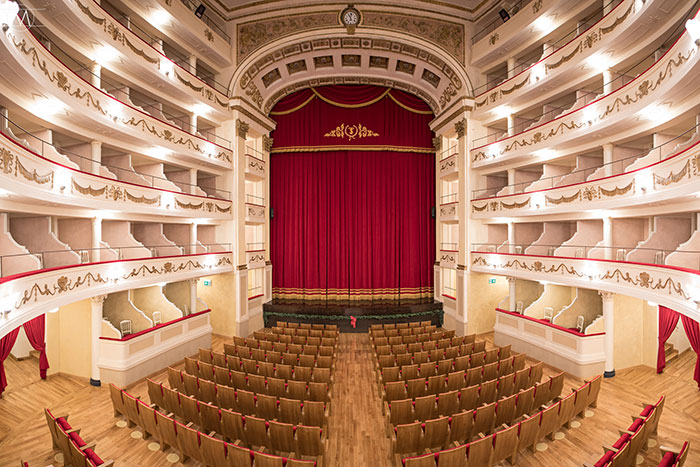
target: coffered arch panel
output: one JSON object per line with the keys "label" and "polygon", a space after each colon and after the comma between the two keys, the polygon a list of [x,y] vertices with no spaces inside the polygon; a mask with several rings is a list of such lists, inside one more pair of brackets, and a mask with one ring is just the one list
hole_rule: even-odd
{"label": "coffered arch panel", "polygon": [[278,100],[299,89],[330,84],[372,84],[404,90],[422,98],[438,116],[460,97],[473,97],[473,88],[463,67],[450,55],[428,42],[396,33],[364,29],[356,34],[338,33],[337,29],[303,33],[274,42],[256,52],[243,61],[236,71],[230,85],[233,96],[246,100],[261,113],[267,115]]}

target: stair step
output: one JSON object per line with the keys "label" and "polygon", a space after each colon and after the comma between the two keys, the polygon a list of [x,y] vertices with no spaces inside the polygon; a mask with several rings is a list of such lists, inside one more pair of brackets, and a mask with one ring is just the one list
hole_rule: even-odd
{"label": "stair step", "polygon": [[669,352],[674,349],[674,348],[673,344],[667,342],[667,343],[664,344],[665,351],[668,352]]}
{"label": "stair step", "polygon": [[672,361],[677,358],[678,358],[679,354],[678,350],[674,348],[670,349],[672,350],[666,352],[666,360],[665,358],[666,363],[668,363]]}

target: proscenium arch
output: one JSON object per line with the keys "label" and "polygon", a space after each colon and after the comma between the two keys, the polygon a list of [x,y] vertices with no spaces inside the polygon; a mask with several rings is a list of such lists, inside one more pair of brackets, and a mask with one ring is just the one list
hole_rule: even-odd
{"label": "proscenium arch", "polygon": [[229,84],[230,96],[246,100],[263,115],[268,115],[275,103],[290,93],[306,88],[331,84],[370,84],[398,89],[414,94],[424,100],[438,117],[460,98],[473,97],[473,87],[464,67],[450,54],[433,43],[399,32],[367,28],[358,29],[353,36],[334,28],[301,32],[272,42],[255,51],[238,65]]}

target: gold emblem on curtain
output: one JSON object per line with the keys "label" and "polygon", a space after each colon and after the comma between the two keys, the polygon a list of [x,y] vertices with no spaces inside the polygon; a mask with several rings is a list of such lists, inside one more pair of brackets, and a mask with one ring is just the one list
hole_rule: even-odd
{"label": "gold emblem on curtain", "polygon": [[347,138],[349,142],[355,139],[360,139],[368,137],[375,137],[380,135],[361,124],[351,125],[341,124],[333,130],[324,134],[325,137]]}

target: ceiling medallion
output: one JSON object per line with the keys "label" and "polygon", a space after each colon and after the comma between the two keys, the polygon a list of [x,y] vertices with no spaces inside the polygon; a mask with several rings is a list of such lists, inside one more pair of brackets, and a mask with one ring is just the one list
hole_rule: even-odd
{"label": "ceiling medallion", "polygon": [[356,28],[361,21],[362,17],[360,13],[353,5],[354,4],[349,4],[345,9],[341,11],[339,16],[339,20],[342,25],[346,27],[348,34],[354,34]]}

